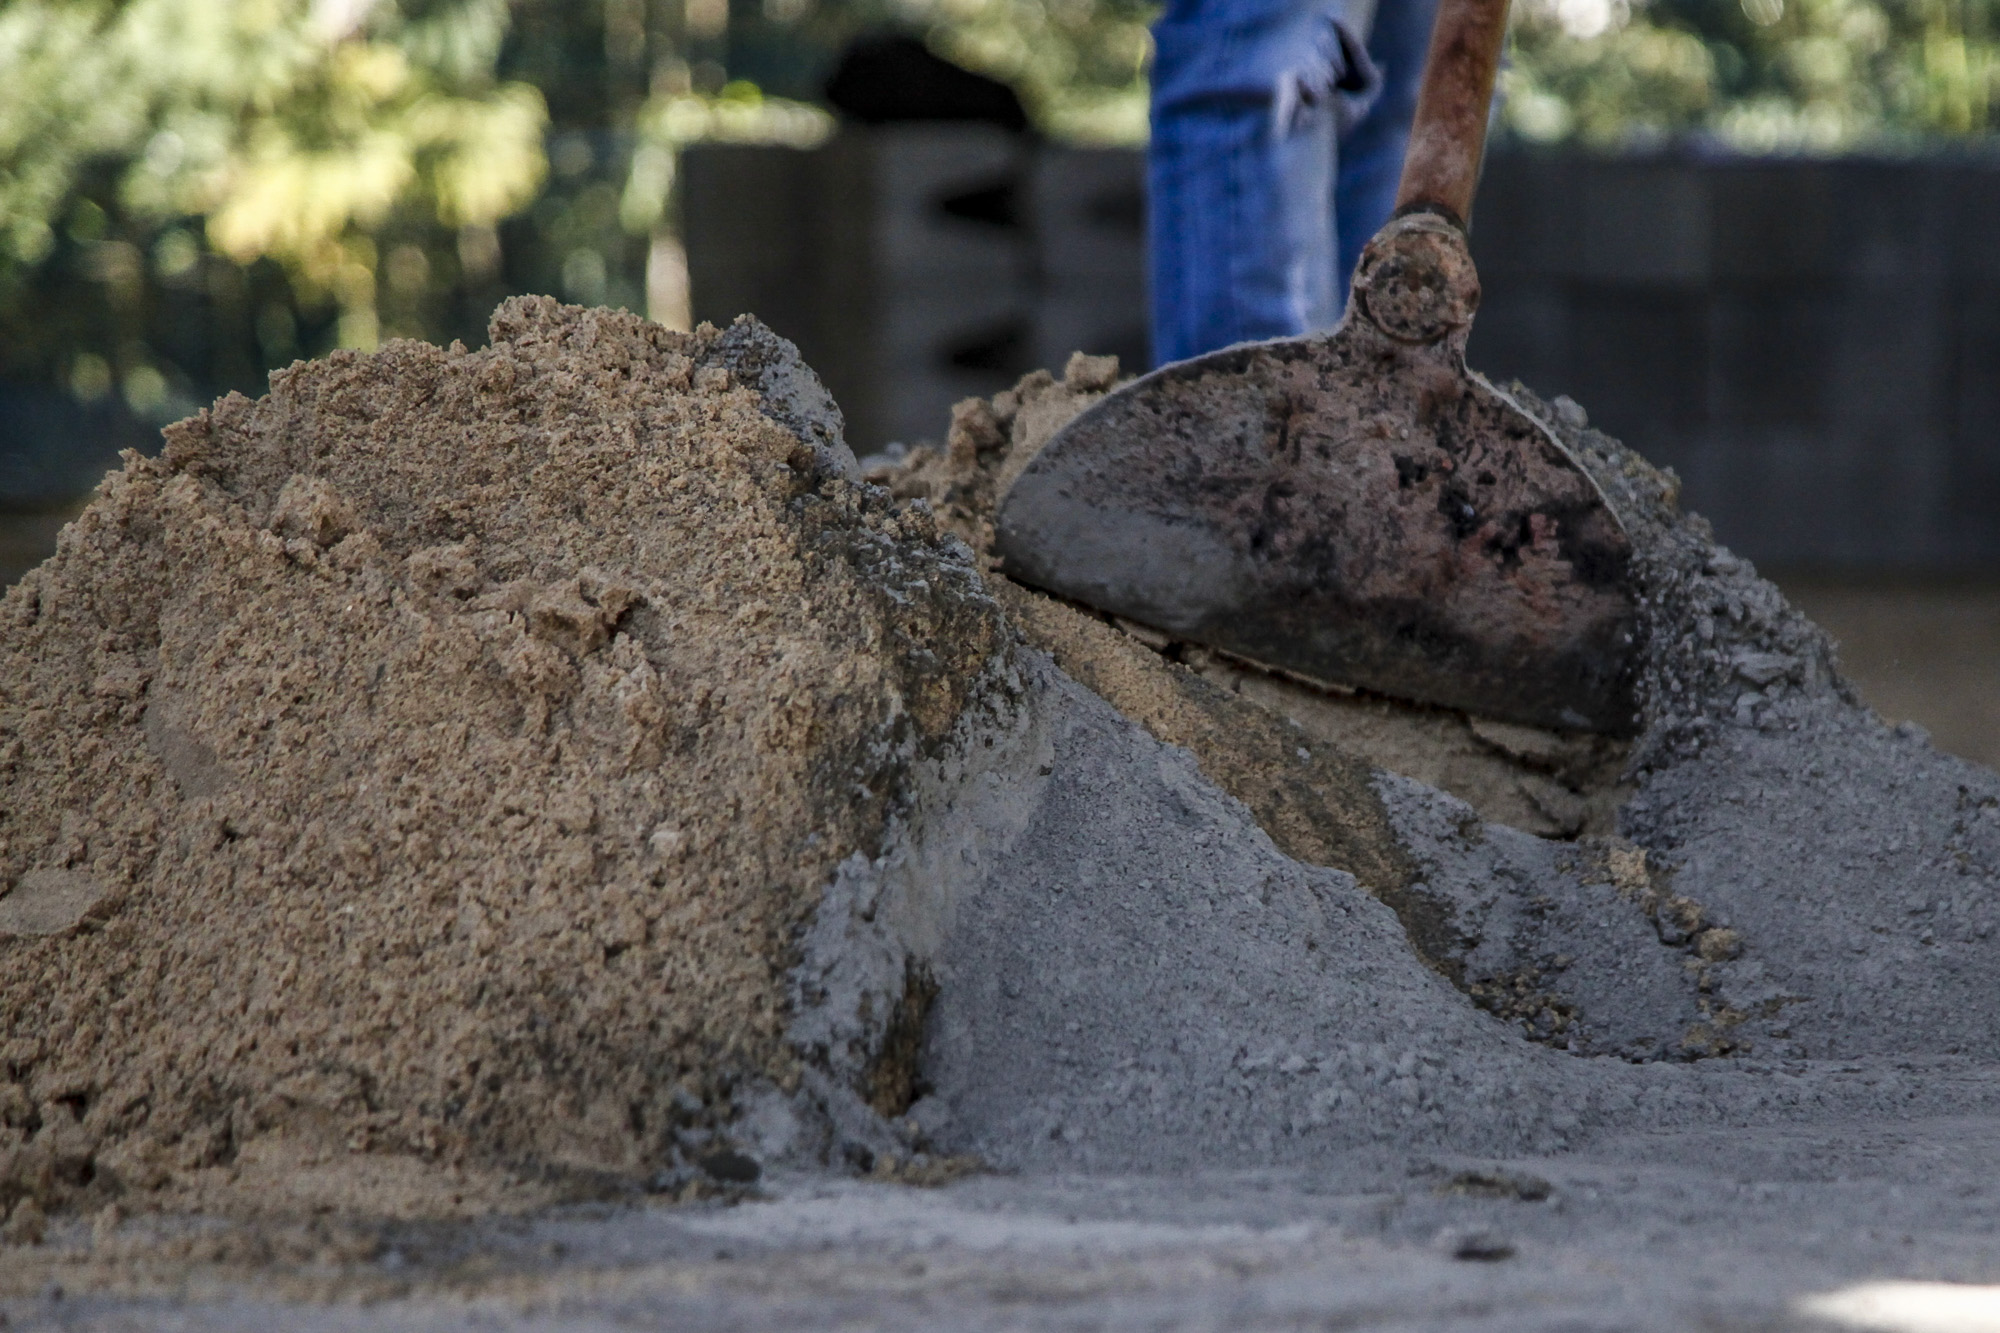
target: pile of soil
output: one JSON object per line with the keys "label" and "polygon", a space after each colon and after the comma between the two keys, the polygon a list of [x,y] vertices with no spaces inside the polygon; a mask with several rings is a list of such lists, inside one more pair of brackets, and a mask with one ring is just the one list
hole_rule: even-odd
{"label": "pile of soil", "polygon": [[1991,1114],[2000,1095],[2000,1007],[1985,979],[2000,965],[2000,780],[1874,718],[1839,677],[1831,642],[1677,504],[1674,479],[1595,430],[1577,405],[1511,389],[1595,477],[1632,539],[1642,623],[1639,738],[1629,746],[1305,685],[1010,583],[991,553],[991,513],[1037,449],[1116,380],[1115,365],[1077,357],[1060,381],[1041,371],[992,401],[959,404],[944,451],[918,451],[870,477],[930,506],[978,550],[1013,623],[1061,670],[1041,683],[1037,723],[1017,737],[1010,800],[961,815],[987,826],[991,850],[965,868],[923,1065],[932,1092],[909,1113],[941,1146],[1026,1168],[1177,1171],[1325,1162],[1358,1145],[1498,1154],[1574,1148],[1606,1135],[1708,1124],[1832,1123],[1866,1115]]}
{"label": "pile of soil", "polygon": [[[798,1087],[814,1056],[786,1038],[800,935],[837,865],[877,855],[914,763],[938,751],[997,660],[1003,621],[962,544],[858,479],[832,403],[789,346],[752,321],[684,336],[624,314],[519,298],[499,308],[484,351],[406,343],[293,367],[256,403],[235,395],[172,429],[159,459],[129,455],[48,560],[0,601],[0,1202],[29,1234],[41,1209],[133,1194],[163,1204],[300,1205],[443,1212],[492,1204],[508,1187],[632,1177],[699,1156],[749,1096]],[[839,1061],[863,1094],[890,1015],[880,1014]],[[328,1172],[365,1149],[367,1171]]]}

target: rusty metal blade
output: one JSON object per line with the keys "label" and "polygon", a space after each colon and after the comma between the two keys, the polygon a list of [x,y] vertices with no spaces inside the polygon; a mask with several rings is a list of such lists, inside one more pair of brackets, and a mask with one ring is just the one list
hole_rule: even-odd
{"label": "rusty metal blade", "polygon": [[1275,668],[1324,681],[1539,726],[1631,733],[1635,619],[1628,538],[1596,485],[1548,429],[1463,363],[1463,348],[1479,292],[1461,231],[1423,213],[1392,222],[1368,247],[1348,316],[1332,334],[1242,345],[1162,368],[1113,392],[1058,432],[1017,478],[997,509],[997,546],[1007,573],[1020,581]]}

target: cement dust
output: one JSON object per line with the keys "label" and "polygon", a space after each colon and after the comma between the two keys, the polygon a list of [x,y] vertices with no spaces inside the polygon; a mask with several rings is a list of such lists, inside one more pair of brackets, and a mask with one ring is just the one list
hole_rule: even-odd
{"label": "cement dust", "polygon": [[836,411],[793,351],[754,323],[682,336],[626,315],[519,298],[497,311],[488,350],[399,343],[281,371],[261,401],[233,396],[170,430],[162,456],[128,461],[0,608],[0,1204],[22,1217],[101,1206],[450,1217],[632,1184],[698,1155],[751,1088],[796,1088],[801,1058],[784,1037],[797,935],[842,860],[876,853],[911,762],[939,746],[1001,642],[1001,616],[960,547],[925,517],[855,484]]}

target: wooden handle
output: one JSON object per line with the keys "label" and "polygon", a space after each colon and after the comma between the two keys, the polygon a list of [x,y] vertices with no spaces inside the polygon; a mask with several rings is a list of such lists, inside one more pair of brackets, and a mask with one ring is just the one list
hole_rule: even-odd
{"label": "wooden handle", "polygon": [[1441,213],[1462,228],[1468,224],[1482,159],[1493,88],[1506,30],[1509,0],[1441,0],[1431,39],[1396,202],[1398,213],[1425,210]]}

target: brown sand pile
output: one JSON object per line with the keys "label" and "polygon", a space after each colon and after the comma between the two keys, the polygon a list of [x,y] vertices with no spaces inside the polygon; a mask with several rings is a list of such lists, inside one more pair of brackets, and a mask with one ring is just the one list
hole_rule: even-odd
{"label": "brown sand pile", "polygon": [[[1630,791],[1618,781],[1630,746],[1602,736],[1559,734],[1369,694],[1302,683],[1121,619],[1080,608],[1079,613],[1115,626],[1157,654],[1258,706],[1250,714],[1276,713],[1318,741],[1350,751],[1386,771],[1413,778],[1463,799],[1488,820],[1540,835],[1562,837],[1613,832],[1616,809]],[[967,399],[955,407],[945,449],[917,448],[896,465],[869,474],[901,498],[925,498],[944,523],[976,549],[989,573],[1006,573],[993,553],[992,517],[1001,496],[1060,427],[1104,396],[1120,377],[1117,357],[1076,353],[1059,379],[1039,369],[991,400]],[[1057,641],[1040,627],[1069,626],[1055,600],[1010,584],[1020,594],[1009,603],[1028,638],[1055,655],[1073,675],[1077,640]],[[1245,739],[1246,752],[1233,759],[1203,757],[1209,776],[1256,809],[1260,801],[1223,773],[1264,769],[1263,749]],[[1161,740],[1202,750],[1176,731],[1145,723]],[[1118,703],[1134,719],[1159,712],[1134,698]]]}
{"label": "brown sand pile", "polygon": [[[270,1159],[293,1184],[354,1155],[573,1179],[653,1170],[727,1118],[746,1080],[797,1081],[783,1033],[795,935],[840,860],[875,849],[911,758],[938,746],[1000,640],[1000,616],[956,542],[815,464],[814,441],[776,423],[772,399],[732,381],[746,327],[678,336],[633,317],[539,300],[503,305],[486,351],[405,343],[292,368],[255,404],[235,395],[173,429],[158,461],[129,456],[58,549],[0,602],[0,1200],[17,1213],[137,1189],[188,1201]],[[362,1171],[347,1203],[376,1204]]]}

